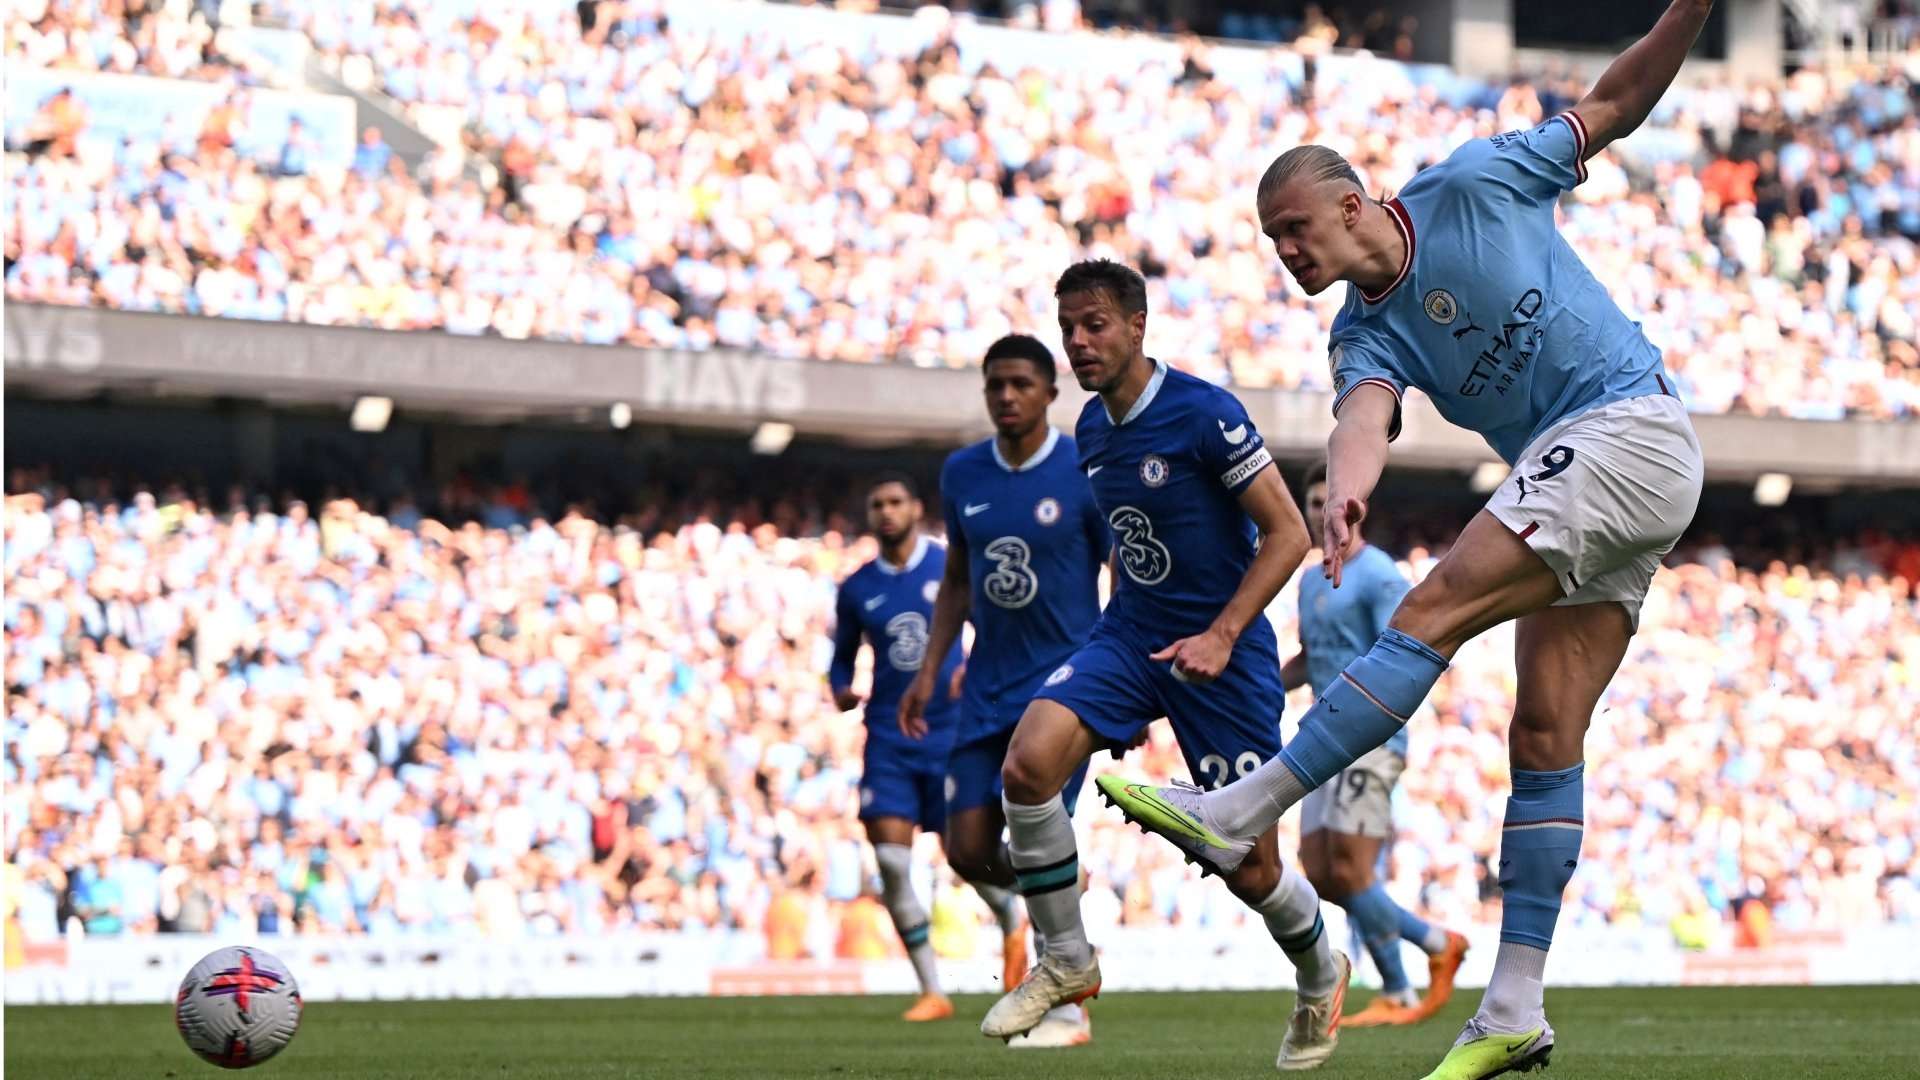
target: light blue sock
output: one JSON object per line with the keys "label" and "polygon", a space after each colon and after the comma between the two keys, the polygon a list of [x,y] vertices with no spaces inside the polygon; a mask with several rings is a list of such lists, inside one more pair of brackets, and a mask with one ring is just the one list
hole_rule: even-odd
{"label": "light blue sock", "polygon": [[1427,921],[1398,905],[1393,905],[1400,908],[1400,937],[1424,949],[1434,934],[1434,929]]}
{"label": "light blue sock", "polygon": [[1364,943],[1382,977],[1383,991],[1393,993],[1408,989],[1410,984],[1401,956],[1401,935],[1399,930],[1398,909],[1381,884],[1377,882],[1364,891],[1336,901],[1344,908],[1360,931]]}
{"label": "light blue sock", "polygon": [[1583,764],[1555,771],[1512,770],[1513,791],[1506,809],[1497,879],[1504,893],[1501,940],[1548,950],[1564,892],[1578,862],[1583,834]]}
{"label": "light blue sock", "polygon": [[1308,791],[1318,787],[1394,735],[1421,704],[1449,662],[1429,646],[1391,627],[1383,633],[1368,653],[1351,663],[1302,720],[1298,734],[1279,755]]}
{"label": "light blue sock", "polygon": [[1435,650],[1404,633],[1388,628],[1365,655],[1350,664],[1303,717],[1298,734],[1276,756],[1240,780],[1204,796],[1204,806],[1211,823],[1231,837],[1254,838],[1264,833],[1294,804],[1393,735],[1420,704],[1449,663]]}

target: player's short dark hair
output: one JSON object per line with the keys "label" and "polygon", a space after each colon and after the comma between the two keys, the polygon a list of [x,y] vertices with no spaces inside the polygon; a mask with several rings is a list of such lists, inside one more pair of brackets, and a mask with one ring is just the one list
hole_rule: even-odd
{"label": "player's short dark hair", "polygon": [[1145,278],[1132,268],[1108,259],[1093,259],[1072,264],[1058,279],[1055,289],[1056,300],[1072,293],[1087,292],[1104,292],[1128,315],[1147,313],[1148,309]]}
{"label": "player's short dark hair", "polygon": [[1042,381],[1050,385],[1056,382],[1057,371],[1055,359],[1048,348],[1036,338],[1026,334],[1014,333],[1003,336],[989,346],[983,359],[983,369],[995,360],[1018,359],[1029,361]]}
{"label": "player's short dark hair", "polygon": [[875,476],[866,489],[868,496],[881,487],[891,484],[897,484],[903,487],[911,499],[918,500],[921,496],[916,482],[908,473],[897,470],[887,470]]}
{"label": "player's short dark hair", "polygon": [[1316,484],[1325,483],[1327,476],[1327,464],[1324,459],[1311,464],[1303,475],[1301,485],[1301,492],[1304,499],[1306,491]]}

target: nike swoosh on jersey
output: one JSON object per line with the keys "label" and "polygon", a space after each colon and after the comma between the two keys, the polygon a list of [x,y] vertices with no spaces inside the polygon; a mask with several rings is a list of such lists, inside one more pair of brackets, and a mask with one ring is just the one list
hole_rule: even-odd
{"label": "nike swoosh on jersey", "polygon": [[886,596],[877,596],[870,599],[864,603],[865,610],[872,611],[877,609],[884,604],[886,600]]}
{"label": "nike swoosh on jersey", "polygon": [[973,516],[985,511],[990,507],[991,502],[979,504],[968,504],[963,509],[963,516]]}
{"label": "nike swoosh on jersey", "polygon": [[1231,429],[1226,428],[1224,421],[1217,421],[1220,427],[1223,436],[1229,445],[1239,445],[1247,438],[1247,426],[1243,423]]}
{"label": "nike swoosh on jersey", "polygon": [[1087,468],[1086,475],[1090,478],[1105,467],[1102,465],[1097,465]]}

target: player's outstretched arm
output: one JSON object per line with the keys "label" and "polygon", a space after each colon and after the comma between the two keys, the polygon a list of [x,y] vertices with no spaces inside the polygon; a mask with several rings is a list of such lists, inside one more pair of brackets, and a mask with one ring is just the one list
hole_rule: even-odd
{"label": "player's outstretched arm", "polygon": [[1276,467],[1265,466],[1240,493],[1237,500],[1259,531],[1261,544],[1236,591],[1205,633],[1176,641],[1149,657],[1155,661],[1172,660],[1176,675],[1197,682],[1211,681],[1223,672],[1238,638],[1255,617],[1265,610],[1298,567],[1310,546],[1305,524]]}
{"label": "player's outstretched arm", "polygon": [[1574,110],[1587,131],[1582,160],[1592,158],[1601,148],[1639,128],[1673,82],[1687,54],[1701,32],[1714,0],[1674,0],[1655,27],[1614,61]]}
{"label": "player's outstretched arm", "polygon": [[898,721],[902,733],[913,739],[924,738],[928,730],[924,715],[925,707],[935,692],[938,669],[958,638],[970,612],[971,595],[968,574],[969,560],[964,538],[955,527],[948,537],[947,560],[935,602],[926,660],[899,702]]}
{"label": "player's outstretched arm", "polygon": [[1354,388],[1340,405],[1335,427],[1328,441],[1328,497],[1323,519],[1323,571],[1337,588],[1341,584],[1343,563],[1351,555],[1356,526],[1365,518],[1367,503],[1384,469],[1388,456],[1389,436],[1400,401],[1393,391],[1377,383],[1367,383]]}

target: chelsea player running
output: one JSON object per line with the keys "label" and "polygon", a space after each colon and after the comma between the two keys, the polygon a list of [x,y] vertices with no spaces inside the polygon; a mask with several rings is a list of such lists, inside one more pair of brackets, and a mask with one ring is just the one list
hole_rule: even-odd
{"label": "chelsea player running", "polygon": [[[967,880],[1010,890],[1017,882],[1003,840],[1001,772],[1015,725],[1045,677],[1085,642],[1099,616],[1098,573],[1111,545],[1108,531],[1079,465],[1076,443],[1046,422],[1048,406],[1057,398],[1056,365],[1046,346],[1032,336],[1013,334],[990,345],[983,362],[984,398],[997,434],[950,455],[941,474],[941,498],[948,527],[947,563],[932,621],[930,648],[937,656],[952,646],[970,619],[976,632],[966,663],[959,732],[947,764],[945,844],[950,865]],[[1090,1041],[1091,1029],[1082,1005],[1056,1006],[1039,1025],[1008,1043],[1015,1048],[1076,1046]],[[1026,937],[1011,903],[995,912],[1003,932],[1003,980],[1007,989],[1019,984],[1026,970]],[[928,733],[923,714],[936,689],[935,673],[924,667],[900,702],[900,727],[912,739]],[[1085,774],[1085,762],[1066,784],[1065,803],[1071,809]]]}
{"label": "chelsea player running", "polygon": [[[1413,1024],[1430,1017],[1446,1005],[1468,942],[1462,935],[1435,928],[1395,903],[1375,874],[1393,830],[1391,794],[1406,766],[1408,735],[1404,729],[1311,793],[1302,801],[1300,861],[1305,874],[1322,896],[1345,909],[1382,976],[1382,991],[1365,1009],[1342,1018],[1342,1028]],[[1286,689],[1309,684],[1316,695],[1324,694],[1341,673],[1380,636],[1410,585],[1390,556],[1360,539],[1356,524],[1352,552],[1344,563],[1342,588],[1334,589],[1324,574],[1303,573],[1297,600],[1301,651],[1281,667]],[[1327,492],[1324,464],[1316,464],[1303,479],[1303,495],[1310,534],[1321,533]],[[1403,938],[1429,955],[1429,991],[1422,1001],[1411,988],[1401,956]]]}
{"label": "chelsea player running", "polygon": [[[958,727],[958,708],[952,688],[961,662],[957,647],[929,655],[929,617],[944,569],[946,552],[920,531],[923,506],[910,477],[895,473],[881,476],[868,490],[868,525],[879,541],[880,554],[847,577],[839,587],[829,683],[836,706],[846,712],[862,703],[851,688],[855,662],[863,636],[873,649],[872,689],[865,711],[866,734],[859,816],[873,845],[882,881],[882,899],[907,950],[922,992],[902,1018],[913,1022],[951,1018],[954,1006],[940,990],[927,912],[913,892],[910,877],[914,828],[940,832],[945,824],[944,786],[947,757]],[[896,721],[896,706],[910,681],[930,665],[939,688],[926,705],[921,738],[908,739]],[[999,892],[1002,907],[1011,906],[1012,898],[988,885],[982,893]]]}
{"label": "chelsea player running", "polygon": [[[1143,349],[1147,312],[1146,284],[1137,272],[1108,260],[1072,265],[1056,283],[1059,324],[1076,379],[1096,395],[1084,408],[1076,429],[1080,461],[1116,542],[1116,589],[1089,642],[1048,676],[1016,728],[1002,772],[1012,866],[1045,950],[1023,981],[992,1006],[981,1027],[985,1035],[1008,1038],[1035,1026],[1051,1007],[1097,994],[1101,972],[1080,918],[1076,843],[1061,791],[1097,748],[1128,746],[1151,721],[1168,716],[1192,775],[1212,785],[1249,772],[1280,751],[1279,724],[1284,702],[1275,635],[1263,612],[1308,550],[1306,529],[1254,425],[1232,394],[1147,357]],[[1281,863],[1272,827],[1227,878],[1229,890],[1259,913],[1297,969],[1298,998],[1276,1062],[1284,1069],[1313,1068],[1332,1054],[1350,964],[1326,940],[1316,892],[1301,874]]]}
{"label": "chelsea player running", "polygon": [[1399,394],[1415,385],[1453,422],[1482,434],[1514,471],[1431,574],[1409,593],[1370,652],[1349,666],[1303,721],[1302,735],[1246,780],[1202,796],[1137,784],[1122,792],[1123,811],[1217,869],[1230,869],[1285,810],[1399,730],[1467,639],[1516,618],[1516,702],[1508,736],[1513,791],[1507,803],[1498,875],[1504,894],[1500,950],[1478,1012],[1428,1080],[1472,1080],[1545,1065],[1555,1041],[1544,1012],[1543,972],[1564,889],[1578,862],[1583,831],[1583,738],[1593,711],[1628,647],[1651,578],[1696,511],[1704,470],[1698,439],[1653,347],[1555,229],[1556,201],[1584,177],[1584,161],[1643,122],[1675,76],[1711,10],[1711,0],[1675,0],[1651,32],[1616,59],[1576,107],[1534,128],[1471,141],[1409,182],[1400,198],[1382,204],[1366,197],[1347,161],[1322,146],[1297,147],[1276,159],[1261,182],[1257,202],[1261,225],[1294,280],[1311,295],[1343,280],[1351,286],[1330,338],[1337,422],[1330,440],[1324,571],[1336,585],[1399,425]]}

